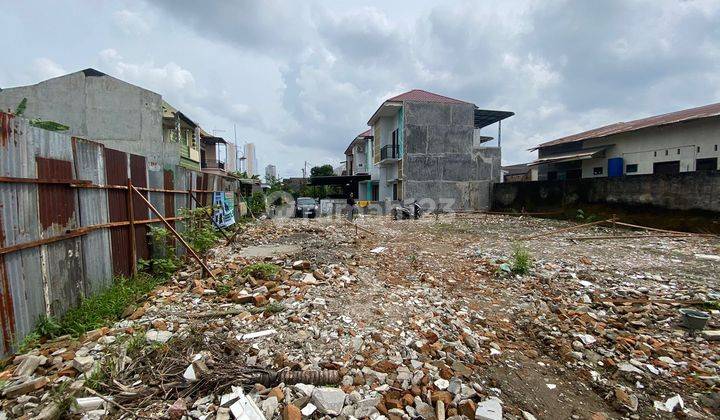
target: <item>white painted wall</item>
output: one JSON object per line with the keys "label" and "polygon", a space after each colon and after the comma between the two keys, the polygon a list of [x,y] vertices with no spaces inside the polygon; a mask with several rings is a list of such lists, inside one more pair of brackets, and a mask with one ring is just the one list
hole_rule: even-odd
{"label": "white painted wall", "polygon": [[366,142],[359,142],[362,144],[357,144],[353,147],[352,151],[353,155],[353,174],[366,173],[370,173],[367,164],[367,151],[368,153]]}
{"label": "white painted wall", "polygon": [[[602,139],[586,140],[583,148],[592,148],[598,146],[609,146],[604,158],[586,160],[582,162],[583,178],[602,177],[607,175],[607,162],[609,158],[622,157],[624,161],[624,167],[630,164],[638,164],[638,172],[626,175],[653,174],[653,163],[680,160],[680,172],[694,171],[696,159],[712,157],[720,157],[720,117],[681,123],[663,127],[654,127],[633,132],[625,133]],[[603,167],[603,175],[594,175],[592,170],[596,167]]]}

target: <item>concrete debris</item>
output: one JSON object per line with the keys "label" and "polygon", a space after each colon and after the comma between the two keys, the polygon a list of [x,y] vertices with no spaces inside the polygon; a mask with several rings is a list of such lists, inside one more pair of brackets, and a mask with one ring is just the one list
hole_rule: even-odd
{"label": "concrete debris", "polygon": [[501,400],[495,397],[491,397],[487,399],[478,403],[475,413],[475,420],[502,420],[503,414],[502,404]]}
{"label": "concrete debris", "polygon": [[250,340],[264,337],[272,335],[277,333],[277,331],[273,329],[270,329],[266,330],[256,332],[238,335],[237,338],[239,340]]}
{"label": "concrete debris", "polygon": [[[441,216],[406,223],[368,216],[356,222],[373,229],[373,236],[344,223],[317,221],[262,221],[246,225],[233,246],[218,246],[207,254],[207,263],[218,279],[202,278],[199,266],[192,262],[125,313],[125,319],[77,338],[60,337],[10,359],[0,376],[4,382],[0,410],[9,418],[60,417],[50,395],[62,387],[76,387],[74,416],[89,418],[146,416],[150,418],[299,420],[303,418],[445,419],[632,418],[655,418],[681,412],[689,418],[712,418],[720,415],[720,323],[717,265],[712,263],[718,247],[710,239],[655,237],[629,242],[571,242],[571,232],[526,242],[532,258],[528,275],[513,273],[513,239],[568,226],[566,221],[485,215]],[[678,309],[694,307],[713,313],[706,330],[694,333],[682,328]],[[100,370],[106,378],[93,395],[82,384]],[[260,263],[267,273],[247,274],[244,267]],[[615,229],[595,226],[587,234],[610,235]],[[255,246],[264,252],[245,252]]]}
{"label": "concrete debris", "polygon": [[318,387],[320,388],[315,388],[312,394],[312,402],[317,408],[320,413],[331,415],[339,415],[343,408],[346,395],[341,389],[325,387]]}
{"label": "concrete debris", "polygon": [[684,403],[682,399],[678,394],[666,400],[664,403],[658,401],[654,401],[654,407],[658,410],[668,412],[684,411]]}

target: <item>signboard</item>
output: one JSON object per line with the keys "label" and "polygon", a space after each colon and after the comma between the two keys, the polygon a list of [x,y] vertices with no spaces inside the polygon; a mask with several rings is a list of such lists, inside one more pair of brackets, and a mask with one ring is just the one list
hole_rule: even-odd
{"label": "signboard", "polygon": [[235,223],[234,214],[234,194],[231,192],[213,192],[213,205],[214,209],[213,218],[216,224],[221,227],[227,227],[232,225]]}

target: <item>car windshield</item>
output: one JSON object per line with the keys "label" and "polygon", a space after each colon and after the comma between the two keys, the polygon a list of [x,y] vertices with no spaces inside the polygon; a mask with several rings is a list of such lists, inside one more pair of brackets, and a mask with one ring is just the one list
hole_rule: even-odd
{"label": "car windshield", "polygon": [[311,198],[300,198],[297,200],[297,204],[300,205],[315,205],[315,200]]}

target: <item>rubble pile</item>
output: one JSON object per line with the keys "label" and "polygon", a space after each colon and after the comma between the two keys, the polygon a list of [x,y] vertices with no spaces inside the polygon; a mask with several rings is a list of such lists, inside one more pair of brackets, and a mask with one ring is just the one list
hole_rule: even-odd
{"label": "rubble pile", "polygon": [[[85,335],[78,341],[65,336],[15,358],[4,372],[2,410],[8,418],[56,418],[64,408],[58,395],[73,396],[69,413],[78,418],[135,417],[183,419],[282,418],[462,419],[605,418],[672,418],[677,413],[692,418],[711,418],[719,412],[720,355],[716,332],[720,315],[710,307],[711,318],[705,330],[693,334],[679,325],[681,308],[698,308],[718,299],[717,262],[702,256],[718,255],[717,242],[696,239],[650,238],[625,249],[623,244],[572,242],[570,233],[526,243],[534,259],[529,274],[515,276],[511,271],[514,238],[566,226],[568,222],[483,216],[449,219],[408,221],[368,218],[359,221],[367,230],[358,231],[345,222],[263,221],[249,226],[234,246],[216,247],[207,258],[215,278],[201,278],[199,268],[191,265],[153,292],[141,305],[126,309],[125,318],[114,325]],[[590,228],[582,234],[613,232],[608,228]]]}

